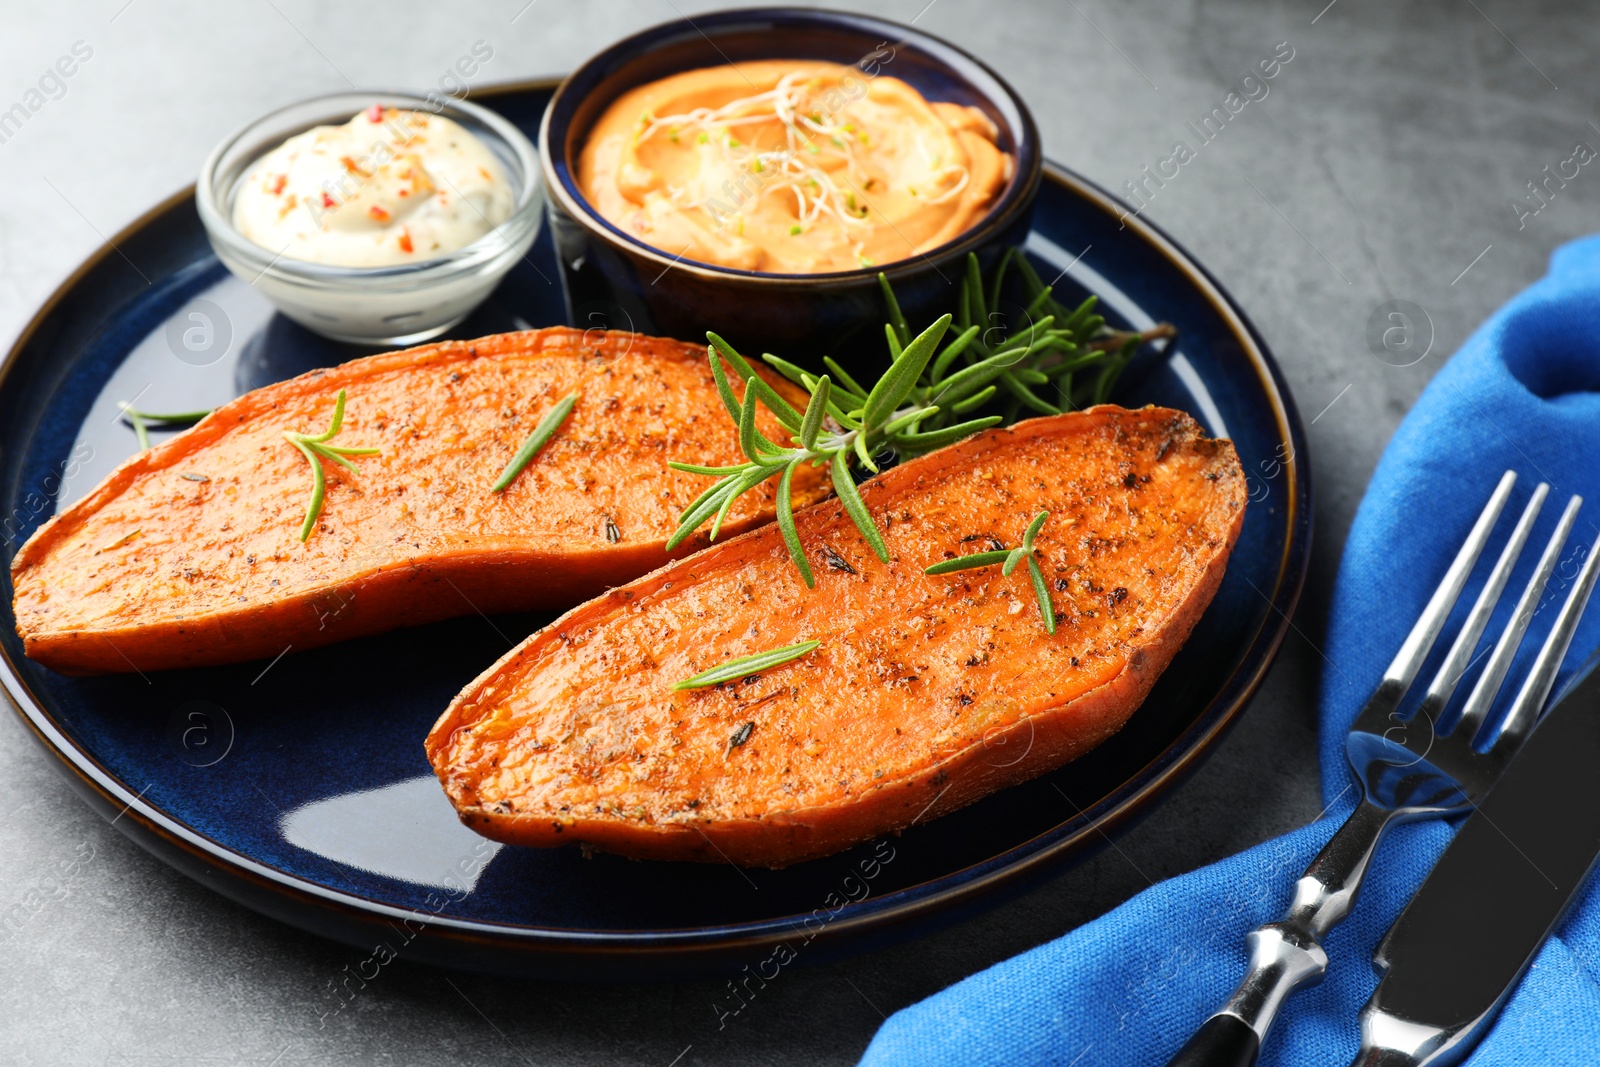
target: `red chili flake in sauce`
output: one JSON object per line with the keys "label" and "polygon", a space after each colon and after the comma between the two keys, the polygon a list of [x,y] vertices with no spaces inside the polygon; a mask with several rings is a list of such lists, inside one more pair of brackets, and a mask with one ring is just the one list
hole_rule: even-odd
{"label": "red chili flake in sauce", "polygon": [[286,186],[287,178],[287,174],[279,174],[272,187],[272,192],[275,196],[281,194]]}
{"label": "red chili flake in sauce", "polygon": [[362,168],[351,156],[342,156],[341,162],[348,172],[354,173],[364,177],[370,177],[370,173]]}
{"label": "red chili flake in sauce", "polygon": [[383,107],[379,104],[375,103],[366,110],[365,114],[369,121],[376,124],[382,121],[384,113]]}
{"label": "red chili flake in sauce", "polygon": [[400,249],[404,252],[409,253],[414,252],[414,246],[410,235],[408,231],[402,233],[398,241]]}
{"label": "red chili flake in sauce", "polygon": [[322,206],[326,208],[334,208],[337,206],[337,202],[332,198],[330,194],[325,191],[322,194]]}
{"label": "red chili flake in sauce", "polygon": [[390,217],[390,213],[381,207],[374,205],[369,208],[369,215],[378,222],[387,222]]}

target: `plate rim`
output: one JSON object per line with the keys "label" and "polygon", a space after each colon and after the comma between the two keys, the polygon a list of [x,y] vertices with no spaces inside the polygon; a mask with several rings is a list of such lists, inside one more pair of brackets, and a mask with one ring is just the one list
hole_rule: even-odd
{"label": "plate rim", "polygon": [[[1126,778],[1106,799],[1001,853],[931,879],[847,905],[814,935],[831,943],[974,902],[1078,853],[1144,812],[1200,765],[1250,704],[1279,653],[1307,580],[1312,548],[1312,480],[1304,426],[1280,366],[1252,321],[1208,269],[1156,224],[1120,208],[1111,192],[1063,165],[1046,158],[1043,179],[1117,219],[1183,274],[1229,327],[1271,401],[1279,438],[1289,443],[1285,538],[1265,619],[1244,650],[1257,661],[1247,675],[1237,669],[1210,704],[1172,743]],[[195,869],[173,862],[172,850],[193,857],[226,880],[202,883],[227,897],[296,927],[353,944],[364,943],[320,922],[312,926],[263,907],[259,899],[229,891],[237,881],[252,882],[302,911],[332,907],[358,927],[381,919],[426,920],[430,941],[441,937],[460,949],[492,940],[497,947],[552,954],[598,948],[635,957],[703,950],[717,953],[778,944],[793,937],[798,914],[713,926],[598,930],[464,919],[397,906],[353,892],[332,889],[267,865],[176,821],[110,772],[62,730],[22,678],[9,653],[0,646],[0,689],[30,733],[94,808],[115,812],[113,826],[132,816],[123,833],[165,863],[198,880]],[[102,243],[57,286],[21,330],[0,363],[0,387],[55,308],[120,245],[195,194],[192,183],[157,202]],[[486,98],[555,90],[561,78],[534,78],[487,85],[473,95]],[[1041,837],[1060,836],[1040,846]]]}

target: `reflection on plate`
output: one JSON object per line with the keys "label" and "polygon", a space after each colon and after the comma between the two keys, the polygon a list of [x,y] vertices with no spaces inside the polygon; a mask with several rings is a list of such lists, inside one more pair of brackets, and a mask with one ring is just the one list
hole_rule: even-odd
{"label": "reflection on plate", "polygon": [[374,789],[359,790],[312,801],[280,817],[280,832],[289,844],[320,856],[338,868],[349,867],[394,880],[470,893],[489,861],[505,846],[481,837],[463,826],[431,773]]}

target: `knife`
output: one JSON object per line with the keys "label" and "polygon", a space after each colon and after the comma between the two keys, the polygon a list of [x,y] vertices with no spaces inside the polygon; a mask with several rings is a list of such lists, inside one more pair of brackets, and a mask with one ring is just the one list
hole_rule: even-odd
{"label": "knife", "polygon": [[1383,977],[1361,1014],[1362,1045],[1352,1067],[1430,1067],[1460,1063],[1483,1036],[1594,867],[1600,848],[1600,694],[1600,672],[1591,660],[1587,674],[1552,706],[1510,767],[1463,826],[1374,953],[1374,966]]}

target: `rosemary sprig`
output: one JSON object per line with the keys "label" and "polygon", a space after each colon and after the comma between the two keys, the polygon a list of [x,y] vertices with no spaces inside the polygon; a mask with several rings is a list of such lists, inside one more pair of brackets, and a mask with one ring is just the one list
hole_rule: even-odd
{"label": "rosemary sprig", "polygon": [[821,642],[816,640],[807,640],[793,645],[753,654],[731,660],[673,685],[672,690],[679,691],[707,687],[733,680],[786,663],[805,655],[819,647]]}
{"label": "rosemary sprig", "polygon": [[554,435],[569,415],[579,397],[579,393],[575,392],[563,398],[543,417],[507,465],[491,488],[491,492],[498,493],[507,488],[522,472],[535,456]]}
{"label": "rosemary sprig", "polygon": [[[777,520],[787,548],[808,587],[816,582],[794,524],[789,493],[794,470],[803,464],[827,465],[835,494],[878,559],[888,562],[888,549],[857,490],[851,471],[853,463],[875,473],[880,469],[874,457],[887,448],[900,455],[919,454],[1001,421],[998,415],[976,418],[934,433],[921,432],[921,425],[942,410],[919,385],[950,325],[951,316],[946,314],[916,337],[894,338],[895,362],[869,391],[864,391],[834,363],[839,382],[826,374],[817,379],[802,370],[798,372],[811,397],[804,413],[795,408],[755,372],[750,363],[717,334],[709,334],[708,360],[725,408],[739,426],[740,444],[747,461],[734,466],[713,467],[677,462],[668,464],[674,469],[719,479],[685,510],[667,548],[675,548],[708,520],[714,540],[733,502],[745,492],[774,477],[779,478]],[[758,405],[766,407],[791,434],[791,448],[770,441],[755,427]],[[971,378],[965,386],[946,387],[957,398],[982,386]],[[744,398],[736,398],[726,367],[744,383]],[[963,345],[973,331],[950,344]]]}
{"label": "rosemary sprig", "polygon": [[[673,461],[671,468],[718,479],[683,511],[668,547],[675,548],[709,520],[714,540],[735,499],[764,482],[779,477],[776,518],[787,549],[808,588],[816,582],[795,525],[790,497],[794,469],[804,464],[827,467],[835,494],[874,554],[888,563],[888,549],[856,487],[855,472],[879,473],[881,460],[910,458],[950,445],[976,432],[1027,413],[1052,414],[1106,401],[1123,369],[1145,342],[1174,335],[1168,324],[1140,333],[1108,330],[1092,296],[1071,309],[1059,303],[1019,250],[1011,249],[986,280],[975,256],[969,255],[956,307],[915,336],[885,275],[878,275],[886,307],[885,338],[891,362],[886,372],[867,388],[830,357],[822,357],[827,372],[819,375],[769,353],[762,359],[810,394],[805,411],[799,411],[756,374],[749,362],[718,335],[708,332],[708,359],[722,402],[738,428],[746,462],[721,468]],[[999,306],[1012,267],[1023,304],[1023,327],[1011,330]],[[790,435],[788,444],[774,443],[756,430],[758,406],[767,408]],[[735,395],[728,369],[744,383],[744,397]]]}
{"label": "rosemary sprig", "polygon": [[[958,301],[957,325],[983,325],[969,358],[981,358],[990,351],[989,338],[998,333],[1003,349],[1028,340],[1029,354],[997,379],[997,395],[1005,398],[1007,422],[1024,413],[1050,415],[1107,402],[1122,372],[1145,343],[1175,336],[1176,330],[1166,322],[1142,332],[1112,330],[1095,310],[1099,299],[1093,295],[1071,308],[1059,302],[1019,248],[1007,250],[985,284],[975,256],[968,255],[967,271]],[[1023,322],[1012,324],[999,305],[1013,267],[1020,293]]]}
{"label": "rosemary sprig", "polygon": [[136,409],[129,402],[118,402],[123,414],[134,430],[141,451],[150,449],[151,445],[148,433],[148,426],[153,424],[160,428],[194,423],[210,414],[210,410],[175,413],[160,413],[146,412]]}
{"label": "rosemary sprig", "polygon": [[334,412],[329,428],[321,434],[313,435],[284,430],[283,436],[300,451],[311,465],[314,481],[312,494],[299,536],[302,542],[307,541],[323,506],[326,489],[326,478],[321,459],[330,460],[354,472],[358,469],[346,457],[382,454],[379,448],[355,448],[332,445],[327,443],[341,431],[346,397],[346,390],[340,389],[337,395]]}
{"label": "rosemary sprig", "polygon": [[1042,511],[1030,523],[1019,547],[1009,550],[992,550],[949,559],[926,568],[925,574],[937,575],[1001,564],[1003,576],[1010,576],[1020,562],[1027,561],[1032,585],[1047,634],[1056,633],[1056,617],[1045,578],[1037,560],[1035,541],[1049,513]]}

